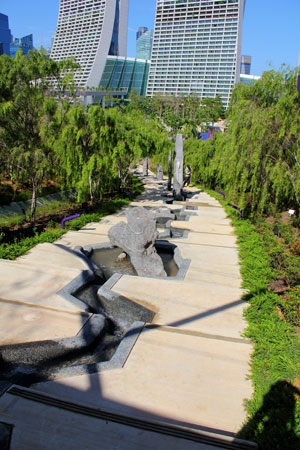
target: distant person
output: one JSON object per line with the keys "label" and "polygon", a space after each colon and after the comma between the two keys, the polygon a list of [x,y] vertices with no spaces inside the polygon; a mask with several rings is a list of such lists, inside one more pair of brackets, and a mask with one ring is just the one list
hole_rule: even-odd
{"label": "distant person", "polygon": [[192,170],[191,166],[187,164],[185,168],[185,175],[183,185],[183,187],[191,185],[190,184],[191,180]]}

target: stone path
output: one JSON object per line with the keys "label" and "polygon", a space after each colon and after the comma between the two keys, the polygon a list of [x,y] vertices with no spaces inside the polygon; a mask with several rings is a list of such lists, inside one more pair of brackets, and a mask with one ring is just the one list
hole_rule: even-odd
{"label": "stone path", "polygon": [[[241,336],[246,325],[242,313],[246,306],[242,299],[237,242],[230,223],[223,209],[216,200],[195,188],[189,188],[187,201],[174,204],[165,203],[166,183],[158,182],[151,173],[145,180],[146,190],[131,206],[142,205],[153,210],[163,207],[184,212],[189,220],[175,220],[171,226],[186,231],[182,236],[170,239],[178,248],[183,259],[188,262],[183,277],[158,279],[124,275],[113,277],[109,284],[111,295],[124,297],[153,311],[154,317],[151,323],[140,324],[129,333],[126,351],[117,365],[97,365],[73,372],[64,371],[53,380],[39,382],[27,387],[4,385],[0,399],[0,435],[6,437],[4,450],[43,449],[98,449],[100,441],[102,449],[173,449],[256,448],[255,444],[238,440],[234,437],[245,421],[244,401],[252,396],[251,382],[247,379],[252,346]],[[41,244],[14,262],[0,260],[0,335],[2,346],[53,339],[74,337],[89,325],[94,315],[70,294],[74,288],[89,279],[91,271],[85,260],[79,256],[76,247],[108,242],[107,233],[110,227],[125,218],[122,211],[95,223],[90,223],[78,232],[69,231],[54,244]]]}

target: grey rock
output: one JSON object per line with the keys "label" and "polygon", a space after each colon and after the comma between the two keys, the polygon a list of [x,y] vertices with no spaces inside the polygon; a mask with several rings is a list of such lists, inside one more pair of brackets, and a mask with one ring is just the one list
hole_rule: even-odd
{"label": "grey rock", "polygon": [[158,236],[158,232],[156,228],[156,219],[154,214],[142,207],[127,209],[126,213],[127,223],[120,222],[112,227],[108,232],[108,236],[112,245],[120,247],[129,255],[131,262],[139,276],[154,276],[159,277],[166,276],[162,261],[155,248],[155,242]]}
{"label": "grey rock", "polygon": [[165,224],[170,221],[175,220],[176,220],[176,215],[167,208],[161,207],[163,208],[160,208],[155,212],[154,213],[157,224]]}

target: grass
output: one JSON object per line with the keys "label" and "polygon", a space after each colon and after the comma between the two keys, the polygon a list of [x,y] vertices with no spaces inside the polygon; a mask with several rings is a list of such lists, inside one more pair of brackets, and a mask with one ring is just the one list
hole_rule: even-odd
{"label": "grass", "polygon": [[51,243],[60,238],[67,230],[58,229],[48,230],[39,234],[36,234],[32,237],[25,238],[10,244],[5,244],[7,243],[0,244],[0,258],[3,259],[13,260],[20,256],[24,255],[26,253],[31,249],[40,243],[49,242]]}
{"label": "grass", "polygon": [[[18,187],[10,181],[4,178],[0,183],[0,191],[1,205],[8,205],[12,202],[23,202],[31,199],[32,195],[32,190],[28,184],[23,185]],[[39,196],[44,197],[50,194],[55,193],[59,191],[59,184],[53,181],[48,181],[47,184],[42,186],[40,191]]]}
{"label": "grass", "polygon": [[[55,212],[60,210],[69,209],[71,205],[69,201],[52,200],[54,201],[49,201],[40,206],[37,206],[36,217],[37,220],[45,215],[48,215]],[[14,212],[9,212],[9,215],[0,217],[0,227],[9,227],[20,226],[25,223],[30,221],[30,210],[28,209],[25,213],[21,214]]]}

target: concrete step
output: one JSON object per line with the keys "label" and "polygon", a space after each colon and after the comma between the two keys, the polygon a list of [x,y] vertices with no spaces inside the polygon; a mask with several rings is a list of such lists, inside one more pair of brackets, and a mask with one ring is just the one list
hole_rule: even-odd
{"label": "concrete step", "polygon": [[[75,441],[77,449],[86,448],[93,450],[99,450],[99,445],[104,449],[137,450],[143,449],[156,450],[202,450],[227,449],[252,450],[257,449],[256,444],[229,436],[167,423],[134,418],[124,415],[73,403],[24,388],[14,386],[3,396],[2,405],[12,403],[1,419],[16,427],[10,429],[10,450],[33,450],[39,441],[39,450],[53,450],[53,448],[60,448],[73,450]],[[53,429],[50,436],[49,429]],[[26,416],[23,411],[27,411]]]}
{"label": "concrete step", "polygon": [[[13,303],[23,305],[27,305],[27,307],[39,307],[44,309],[68,312],[79,313],[86,310],[86,305],[69,295],[72,290],[72,286],[81,285],[88,281],[91,275],[89,271],[70,267],[66,268],[58,264],[56,265],[43,266],[40,259],[30,263],[26,258],[17,262],[0,260],[0,267],[1,277],[6,281],[0,284],[0,299]],[[18,321],[17,316],[14,320]]]}
{"label": "concrete step", "polygon": [[11,302],[0,300],[1,317],[0,338],[1,345],[11,345],[37,341],[50,340],[67,337],[75,336],[89,318],[90,314],[77,310],[75,312],[58,309],[56,310],[35,305],[16,302]]}

